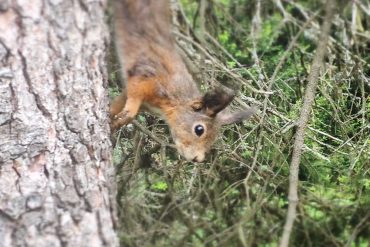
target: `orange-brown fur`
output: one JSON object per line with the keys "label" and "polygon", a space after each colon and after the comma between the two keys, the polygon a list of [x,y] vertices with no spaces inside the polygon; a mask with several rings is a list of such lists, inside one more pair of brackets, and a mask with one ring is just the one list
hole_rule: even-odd
{"label": "orange-brown fur", "polygon": [[[179,151],[186,159],[196,161],[203,161],[206,153],[217,136],[218,130],[222,124],[243,120],[253,114],[252,110],[238,115],[237,119],[232,115],[226,115],[223,110],[231,101],[233,96],[219,89],[202,96],[176,49],[174,39],[171,33],[171,16],[168,0],[114,0],[115,15],[115,31],[117,51],[124,68],[127,80],[127,84],[121,95],[116,98],[111,105],[110,114],[112,121],[112,131],[130,122],[137,114],[139,110],[145,108],[150,111],[158,109],[169,125],[173,139]],[[195,131],[200,125],[204,130],[201,135]]]}

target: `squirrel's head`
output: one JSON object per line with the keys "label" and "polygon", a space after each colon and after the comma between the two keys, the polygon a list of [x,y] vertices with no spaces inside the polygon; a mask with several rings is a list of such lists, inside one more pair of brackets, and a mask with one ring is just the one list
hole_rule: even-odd
{"label": "squirrel's head", "polygon": [[255,109],[251,108],[246,110],[232,113],[227,112],[225,109],[233,99],[235,95],[226,92],[220,89],[215,89],[201,97],[181,106],[177,106],[167,117],[168,124],[169,124],[172,136],[179,153],[189,161],[202,162],[204,159],[211,146],[215,141],[221,126],[238,122],[240,122],[249,118],[255,113]]}

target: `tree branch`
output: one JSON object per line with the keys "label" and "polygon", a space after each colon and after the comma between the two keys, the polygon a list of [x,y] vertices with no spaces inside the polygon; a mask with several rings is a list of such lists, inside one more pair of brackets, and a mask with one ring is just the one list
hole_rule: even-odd
{"label": "tree branch", "polygon": [[334,0],[328,0],[326,4],[326,13],[320,36],[318,41],[318,45],[312,64],[311,71],[308,78],[308,82],[304,98],[304,102],[298,122],[298,128],[295,137],[291,164],[290,168],[289,185],[289,197],[288,195],[289,205],[281,241],[279,246],[284,247],[288,246],[292,229],[296,216],[296,207],[298,203],[298,175],[302,149],[304,142],[305,131],[312,107],[315,95],[320,69],[323,64],[324,57],[326,53],[330,30],[334,14],[335,2]]}

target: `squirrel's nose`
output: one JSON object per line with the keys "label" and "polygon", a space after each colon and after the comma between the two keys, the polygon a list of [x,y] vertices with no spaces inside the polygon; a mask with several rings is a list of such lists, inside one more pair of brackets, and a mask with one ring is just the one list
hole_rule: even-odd
{"label": "squirrel's nose", "polygon": [[203,162],[204,158],[199,158],[199,156],[195,156],[192,161],[195,162]]}

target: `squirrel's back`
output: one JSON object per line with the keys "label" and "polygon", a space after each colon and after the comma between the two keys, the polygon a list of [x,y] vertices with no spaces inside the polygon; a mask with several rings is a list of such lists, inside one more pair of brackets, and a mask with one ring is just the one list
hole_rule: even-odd
{"label": "squirrel's back", "polygon": [[115,27],[116,45],[119,54],[124,54],[124,58],[119,58],[122,60],[128,76],[142,73],[146,76],[158,73],[162,70],[170,70],[170,63],[165,63],[170,55],[169,52],[174,50],[174,40],[171,34],[171,14],[168,0],[116,0],[114,5],[115,11]]}
{"label": "squirrel's back", "polygon": [[143,38],[163,44],[167,43],[171,46],[170,20],[171,16],[169,2],[166,0],[115,0],[115,11],[116,25],[119,25],[118,30],[121,30],[129,36],[133,36],[141,39]]}

